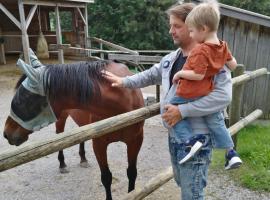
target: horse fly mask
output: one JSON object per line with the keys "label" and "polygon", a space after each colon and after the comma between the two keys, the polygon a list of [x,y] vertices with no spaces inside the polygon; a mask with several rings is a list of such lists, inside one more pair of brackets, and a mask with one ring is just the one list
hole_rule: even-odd
{"label": "horse fly mask", "polygon": [[47,96],[44,93],[43,82],[44,70],[45,66],[41,66],[36,69],[29,65],[25,63],[19,58],[17,64],[25,73],[27,77],[22,83],[17,90],[15,95],[12,101],[11,106],[10,117],[14,120],[24,128],[28,130],[36,131],[41,129],[56,121],[56,118],[49,103]]}

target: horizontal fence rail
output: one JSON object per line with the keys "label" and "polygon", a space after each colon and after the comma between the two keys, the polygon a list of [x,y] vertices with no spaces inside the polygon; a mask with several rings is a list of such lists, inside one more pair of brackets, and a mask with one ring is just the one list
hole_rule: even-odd
{"label": "horizontal fence rail", "polygon": [[[136,189],[129,193],[120,200],[139,200],[144,198],[166,183],[171,179],[173,178],[173,172],[172,167],[169,167],[158,175],[150,180],[150,181],[143,186],[143,188]],[[247,125],[255,120],[263,114],[262,110],[257,109],[246,117],[242,119],[238,122],[229,128],[229,132],[233,135],[235,134]]]}
{"label": "horizontal fence rail", "polygon": [[124,52],[127,52],[133,55],[138,55],[140,54],[136,51],[129,49],[113,43],[109,42],[99,38],[93,37],[91,38],[90,39],[90,40],[103,44],[115,49],[120,50]]}
{"label": "horizontal fence rail", "polygon": [[106,134],[120,129],[139,122],[156,115],[159,114],[160,103],[157,103],[150,106],[139,109],[126,113],[102,120],[95,123],[80,127],[62,134],[55,135],[49,139],[43,141],[35,142],[28,143],[15,149],[4,152],[0,154],[0,172],[14,167],[45,156],[63,149],[93,138],[99,137]]}
{"label": "horizontal fence rail", "polygon": [[267,70],[266,68],[262,68],[260,69],[246,73],[242,75],[236,77],[232,79],[232,82],[234,86],[238,86],[236,85],[242,84],[250,80],[254,79],[263,75],[267,75]]}

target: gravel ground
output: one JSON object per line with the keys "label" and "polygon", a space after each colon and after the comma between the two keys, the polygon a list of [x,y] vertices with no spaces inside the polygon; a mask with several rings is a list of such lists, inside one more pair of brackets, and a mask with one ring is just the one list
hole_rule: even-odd
{"label": "gravel ground", "polygon": [[[6,171],[0,173],[0,200],[81,200],[102,200],[105,196],[105,192],[100,180],[100,172],[91,145],[91,141],[86,141],[86,156],[90,164],[90,168],[81,168],[79,165],[78,145],[67,149],[64,151],[68,168],[70,172],[66,174],[60,174],[58,168],[57,152],[53,154]],[[166,130],[161,126],[160,115],[146,121],[144,142],[138,158],[138,175],[136,187],[141,187],[151,178],[170,166],[170,163],[167,144],[167,135]],[[265,193],[261,194],[241,187],[227,176],[223,174],[223,170],[218,171],[210,171],[206,193],[206,199],[213,200],[270,200],[270,193]],[[126,146],[122,143],[117,142],[110,145],[108,149],[108,158],[111,171],[113,175],[112,194],[114,199],[120,199],[127,191],[127,187],[126,167],[127,169]],[[14,61],[10,61],[8,66],[0,66],[0,134],[2,134],[5,120],[9,112],[10,103],[13,95],[13,88],[18,76],[14,74]],[[179,190],[173,180],[172,180],[150,195],[145,199],[152,200],[174,200],[179,199]],[[35,141],[49,138],[54,132],[54,124],[31,135],[29,141]],[[9,148],[13,149],[17,147],[10,146],[2,136],[0,138],[0,153]],[[70,118],[67,123],[66,130],[77,126]],[[147,93],[154,90],[148,88],[144,91]]]}

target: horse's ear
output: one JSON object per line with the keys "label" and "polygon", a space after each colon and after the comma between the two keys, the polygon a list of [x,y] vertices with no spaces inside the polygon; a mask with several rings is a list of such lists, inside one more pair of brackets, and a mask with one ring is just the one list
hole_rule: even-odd
{"label": "horse's ear", "polygon": [[39,80],[38,79],[39,75],[36,69],[35,69],[30,65],[26,63],[21,59],[18,59],[17,64],[16,64],[26,75],[29,79],[35,83],[38,83]]}
{"label": "horse's ear", "polygon": [[30,47],[28,51],[29,51],[29,53],[30,61],[31,65],[35,68],[42,66],[42,64],[38,59],[36,55],[32,49]]}

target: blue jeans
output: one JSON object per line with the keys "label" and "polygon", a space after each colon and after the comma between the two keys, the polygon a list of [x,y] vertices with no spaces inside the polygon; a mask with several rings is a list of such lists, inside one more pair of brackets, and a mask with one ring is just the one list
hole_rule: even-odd
{"label": "blue jeans", "polygon": [[175,138],[169,136],[168,143],[169,141],[169,148],[174,176],[174,178],[179,187],[181,187],[181,200],[204,200],[204,189],[207,184],[208,169],[211,161],[212,149],[211,137],[207,134],[205,134],[206,138],[206,143],[198,153],[190,160],[185,163],[180,165],[179,161],[186,156],[188,152],[188,148],[183,144],[185,143],[180,143],[176,142]]}
{"label": "blue jeans", "polygon": [[[204,117],[203,117],[206,124],[210,131],[210,136],[212,140],[212,143],[213,147],[218,148],[226,149],[234,147],[234,143],[233,142],[230,134],[225,124],[223,114],[220,112],[216,112],[218,113],[211,114]],[[182,131],[187,131],[191,133],[192,131],[189,123],[188,120],[184,119],[185,120],[182,120],[172,127],[174,130],[175,134],[180,136],[184,132]],[[195,100],[197,99],[186,99],[178,96],[174,96],[170,101],[170,103],[175,105],[187,103]]]}

